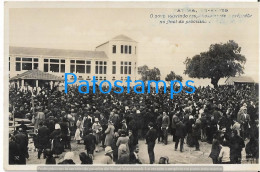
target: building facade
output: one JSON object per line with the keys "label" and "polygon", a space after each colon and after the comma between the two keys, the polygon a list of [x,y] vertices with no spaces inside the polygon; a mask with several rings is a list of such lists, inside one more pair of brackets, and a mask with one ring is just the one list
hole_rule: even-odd
{"label": "building facade", "polygon": [[9,64],[10,78],[11,78],[29,70],[38,69],[41,71],[46,72],[62,77],[64,77],[65,73],[72,73],[77,74],[78,80],[92,80],[92,76],[96,76],[96,80],[100,81],[104,80],[108,80],[112,82],[115,80],[119,80],[126,81],[127,76],[131,76],[131,80],[136,80],[137,72],[137,42],[128,37],[124,35],[119,35],[108,41],[96,47],[95,51],[76,50],[54,49],[42,48],[20,47],[9,47]]}

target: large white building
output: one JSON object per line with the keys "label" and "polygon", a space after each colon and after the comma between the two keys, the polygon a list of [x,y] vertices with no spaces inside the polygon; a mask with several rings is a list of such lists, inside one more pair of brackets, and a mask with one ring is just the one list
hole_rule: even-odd
{"label": "large white building", "polygon": [[128,37],[124,35],[119,35],[108,41],[96,47],[95,51],[79,50],[52,49],[46,48],[17,47],[9,46],[10,78],[11,78],[29,70],[38,69],[41,71],[50,73],[58,76],[63,77],[65,73],[72,73],[76,74],[79,80],[91,80],[94,75],[98,81],[105,80],[113,81],[116,80],[121,80],[126,81],[127,76],[131,76],[131,80],[136,80],[137,72],[137,42]]}

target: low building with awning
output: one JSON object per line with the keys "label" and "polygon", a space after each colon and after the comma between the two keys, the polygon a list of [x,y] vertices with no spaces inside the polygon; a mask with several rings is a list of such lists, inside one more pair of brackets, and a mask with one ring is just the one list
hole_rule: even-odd
{"label": "low building with awning", "polygon": [[11,78],[10,79],[10,84],[16,88],[29,86],[32,87],[46,87],[53,88],[53,86],[58,84],[64,82],[64,78],[57,76],[56,75],[41,71],[38,69],[32,69],[34,70],[29,70],[25,72]]}
{"label": "low building with awning", "polygon": [[234,77],[230,77],[226,79],[225,83],[228,85],[243,85],[241,84],[245,85],[243,84],[250,85],[254,85],[256,83],[251,77],[247,76],[238,76]]}

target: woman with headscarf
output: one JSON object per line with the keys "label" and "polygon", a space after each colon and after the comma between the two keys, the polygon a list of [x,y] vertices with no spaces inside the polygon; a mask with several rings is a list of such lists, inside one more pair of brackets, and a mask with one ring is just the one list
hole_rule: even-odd
{"label": "woman with headscarf", "polygon": [[62,140],[61,129],[59,124],[55,124],[55,130],[51,133],[50,137],[51,141],[52,139],[51,144],[52,142],[51,146],[52,144],[51,149],[52,151],[55,156],[53,157],[58,157],[58,155],[60,155],[63,151],[64,153],[64,146],[62,141],[60,140]]}

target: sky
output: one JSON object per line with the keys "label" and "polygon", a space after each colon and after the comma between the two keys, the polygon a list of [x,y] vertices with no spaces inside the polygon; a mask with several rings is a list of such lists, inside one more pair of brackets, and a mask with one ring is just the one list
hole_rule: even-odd
{"label": "sky", "polygon": [[[137,41],[138,43],[138,62],[139,66],[147,64],[150,68],[157,67],[161,70],[161,79],[164,79],[166,75],[172,71],[183,76],[184,80],[191,79],[183,74],[185,67],[184,61],[187,58],[208,50],[209,46],[214,43],[224,43],[232,39],[242,47],[241,53],[248,59],[245,65],[245,75],[250,76],[258,82],[258,68],[259,64],[258,57],[259,44],[258,43],[258,13],[257,9],[229,9],[229,14],[251,14],[252,17],[245,19],[240,19],[235,22],[228,20],[222,23],[194,24],[173,24],[169,25],[163,24],[159,24],[159,19],[150,19],[150,14],[176,14],[177,9],[135,8],[94,8],[14,8],[9,10],[9,45],[14,46],[67,49],[86,50],[94,50],[96,46],[113,38],[118,35],[123,34]],[[203,80],[193,79],[196,85],[206,85],[210,84],[210,79]],[[219,82],[223,83],[224,79]]]}

